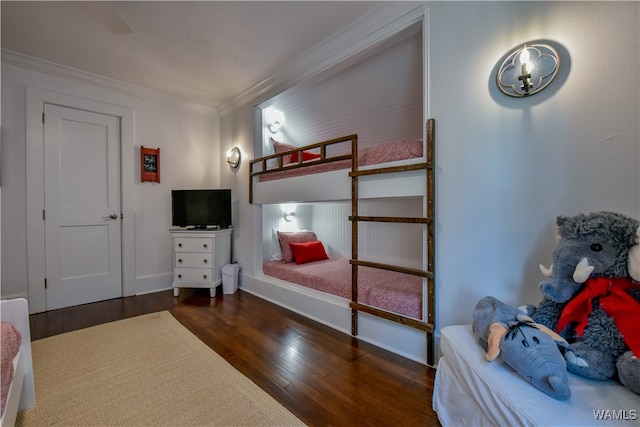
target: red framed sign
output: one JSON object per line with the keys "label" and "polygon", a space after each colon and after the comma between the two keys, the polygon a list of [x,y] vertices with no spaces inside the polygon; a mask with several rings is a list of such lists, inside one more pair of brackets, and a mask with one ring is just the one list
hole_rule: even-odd
{"label": "red framed sign", "polygon": [[141,161],[141,182],[160,182],[160,148],[155,149],[142,146],[140,155]]}

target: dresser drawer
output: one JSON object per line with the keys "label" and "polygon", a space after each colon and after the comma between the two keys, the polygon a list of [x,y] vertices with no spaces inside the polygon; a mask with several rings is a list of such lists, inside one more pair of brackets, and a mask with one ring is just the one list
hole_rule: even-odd
{"label": "dresser drawer", "polygon": [[174,273],[174,283],[178,284],[182,283],[189,284],[196,284],[200,283],[204,284],[213,282],[213,269],[195,268],[175,268]]}
{"label": "dresser drawer", "polygon": [[213,239],[204,237],[179,237],[174,239],[174,252],[198,252],[211,253],[213,249]]}
{"label": "dresser drawer", "polygon": [[212,255],[209,253],[181,252],[175,253],[175,267],[203,268],[212,268]]}

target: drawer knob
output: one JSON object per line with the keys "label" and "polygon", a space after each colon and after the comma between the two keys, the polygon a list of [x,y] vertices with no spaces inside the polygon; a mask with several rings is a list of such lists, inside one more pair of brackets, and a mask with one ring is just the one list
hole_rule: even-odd
{"label": "drawer knob", "polygon": [[182,259],[178,259],[178,262],[181,263],[182,263]]}
{"label": "drawer knob", "polygon": [[178,274],[178,278],[181,279],[182,277],[182,275],[180,274]]}
{"label": "drawer knob", "polygon": [[182,248],[180,247],[182,247],[182,243],[178,243],[178,247]]}
{"label": "drawer knob", "polygon": [[203,279],[207,279],[207,275],[205,275],[207,274],[203,275]]}
{"label": "drawer knob", "polygon": [[209,246],[205,243],[204,245],[203,243],[203,247],[206,248]]}
{"label": "drawer knob", "polygon": [[207,261],[209,260],[205,259],[202,261],[206,264],[209,262]]}

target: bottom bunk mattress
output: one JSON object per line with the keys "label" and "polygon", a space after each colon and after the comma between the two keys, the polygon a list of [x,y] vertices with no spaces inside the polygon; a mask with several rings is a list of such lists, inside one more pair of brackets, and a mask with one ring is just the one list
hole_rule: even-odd
{"label": "bottom bunk mattress", "polygon": [[443,327],[440,333],[440,345],[442,356],[438,363],[432,404],[443,426],[590,426],[640,426],[640,397],[614,381],[591,381],[569,373],[569,384],[572,394],[568,401],[555,400],[529,384],[499,358],[492,362],[485,361],[485,353],[477,343],[470,324]]}
{"label": "bottom bunk mattress", "polygon": [[[367,267],[359,266],[358,271],[359,296],[358,302],[405,316],[422,320],[422,279],[418,276]],[[346,298],[351,300],[351,265],[348,259],[339,257],[330,257],[329,259],[297,265],[296,263],[284,263],[280,261],[271,261],[263,263],[263,270],[264,274],[320,291]]]}

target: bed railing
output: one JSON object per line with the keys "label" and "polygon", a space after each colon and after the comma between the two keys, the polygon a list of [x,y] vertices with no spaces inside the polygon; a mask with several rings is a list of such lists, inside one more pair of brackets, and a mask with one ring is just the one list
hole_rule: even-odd
{"label": "bed railing", "polygon": [[[346,160],[352,160],[352,169],[357,170],[357,135],[353,134],[313,144],[287,151],[273,154],[250,160],[249,165],[249,203],[253,203],[253,182],[256,177],[282,171],[296,169],[313,165],[329,163]],[[327,155],[327,148],[333,145],[346,143],[344,142],[350,142],[349,153],[343,154]],[[311,152],[319,149],[320,158],[304,161],[302,151]],[[284,158],[293,154],[297,152],[298,162],[284,163]],[[275,166],[270,165],[270,160],[275,160]]]}

